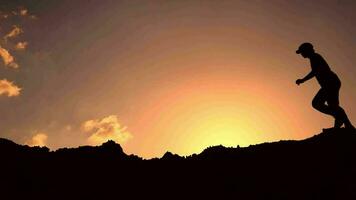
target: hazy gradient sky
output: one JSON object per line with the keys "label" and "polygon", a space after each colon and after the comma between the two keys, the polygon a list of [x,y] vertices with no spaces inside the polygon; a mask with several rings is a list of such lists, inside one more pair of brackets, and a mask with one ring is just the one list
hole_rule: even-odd
{"label": "hazy gradient sky", "polygon": [[[295,0],[188,1],[172,1],[66,0],[9,1],[0,0],[0,10],[2,16],[0,20],[1,48],[7,50],[15,60],[6,64],[4,50],[1,55],[0,80],[7,80],[0,84],[0,137],[8,138],[22,144],[37,145],[46,145],[52,149],[99,143],[111,138],[122,144],[126,153],[133,153],[147,158],[164,155],[165,150],[184,155],[201,152],[207,146],[222,144],[226,146],[242,146],[269,141],[307,138],[320,132],[321,128],[333,126],[333,119],[314,110],[311,106],[311,101],[319,87],[314,79],[298,87],[294,80],[304,77],[310,70],[309,61],[296,54],[295,49],[303,42],[308,41],[313,43],[317,52],[321,53],[342,80],[341,103],[352,121],[356,122],[356,96],[355,92],[356,76],[356,1],[350,0],[317,1]],[[1,93],[1,84],[5,85],[6,92]],[[17,26],[21,31],[13,31]]]}

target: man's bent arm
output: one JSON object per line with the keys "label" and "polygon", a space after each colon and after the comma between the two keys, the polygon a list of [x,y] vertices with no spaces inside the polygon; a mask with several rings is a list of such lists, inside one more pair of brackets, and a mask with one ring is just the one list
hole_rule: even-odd
{"label": "man's bent arm", "polygon": [[301,80],[304,82],[309,80],[315,76],[315,73],[312,71]]}

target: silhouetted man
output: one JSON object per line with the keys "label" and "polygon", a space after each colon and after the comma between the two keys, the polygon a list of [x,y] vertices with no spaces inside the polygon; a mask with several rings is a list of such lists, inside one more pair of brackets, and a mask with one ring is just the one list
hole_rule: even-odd
{"label": "silhouetted man", "polygon": [[316,78],[321,87],[321,88],[316,95],[312,101],[312,106],[317,110],[323,113],[333,116],[335,119],[334,128],[340,128],[344,124],[346,128],[351,129],[355,129],[348,118],[343,108],[339,106],[339,91],[341,86],[341,82],[336,74],[332,71],[327,63],[323,58],[323,57],[314,51],[312,44],[308,43],[301,44],[296,52],[297,54],[301,54],[304,58],[308,58],[310,61],[312,71],[302,79],[298,79],[296,82],[298,85],[305,82],[314,77]]}

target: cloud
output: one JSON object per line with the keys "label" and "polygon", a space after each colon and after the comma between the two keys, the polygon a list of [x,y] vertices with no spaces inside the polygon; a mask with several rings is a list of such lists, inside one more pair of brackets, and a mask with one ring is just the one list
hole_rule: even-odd
{"label": "cloud", "polygon": [[26,8],[22,8],[21,10],[20,8],[19,14],[22,16],[26,16],[28,14],[28,10]]}
{"label": "cloud", "polygon": [[0,18],[6,19],[10,16],[8,14],[0,14]]}
{"label": "cloud", "polygon": [[1,10],[0,11],[0,19],[7,19],[13,17],[19,17],[31,19],[37,19],[37,15],[36,17],[35,15],[30,13],[28,9],[23,7],[24,8],[18,8],[14,10],[5,9]]}
{"label": "cloud", "polygon": [[48,137],[47,134],[40,132],[36,134],[29,140],[25,142],[27,143],[24,144],[31,146],[38,146],[42,147],[46,145]]}
{"label": "cloud", "polygon": [[[20,94],[21,88],[6,79],[1,79],[0,82],[0,96],[5,95],[9,97],[17,96]],[[19,65],[15,62],[15,58],[10,54],[9,50],[5,49],[1,44],[0,47],[0,57],[6,67],[15,68],[13,69],[19,68]],[[19,15],[23,17],[27,17],[29,14],[27,9],[25,8],[21,8],[17,11],[14,11],[5,13],[2,11],[0,11],[0,19],[2,19],[6,20],[10,17],[14,15]],[[7,34],[3,36],[2,34],[0,37],[4,38],[2,39],[4,40],[0,40],[1,43],[7,43],[8,38],[12,38],[17,36],[22,33],[23,33],[23,30],[17,25],[13,25],[11,31],[7,33]],[[25,50],[27,48],[28,42],[24,41],[25,42],[18,42],[14,47],[13,43],[6,45],[11,45],[11,49],[21,50]],[[29,18],[35,17],[34,15],[30,15]]]}
{"label": "cloud", "polygon": [[28,42],[24,41],[26,42],[18,42],[15,47],[17,50],[22,50],[26,49],[26,48],[28,44]]}
{"label": "cloud", "polygon": [[20,94],[21,88],[20,88],[12,83],[5,79],[1,79],[3,80],[0,80],[0,96],[3,95],[7,95],[9,97],[18,96]]}
{"label": "cloud", "polygon": [[7,34],[4,36],[4,40],[7,41],[8,38],[12,38],[17,36],[22,33],[23,33],[23,30],[19,27],[15,25],[14,25],[12,30]]}
{"label": "cloud", "polygon": [[15,69],[19,67],[17,63],[14,61],[14,57],[9,53],[9,51],[4,48],[0,46],[0,56],[2,59],[5,65],[5,66],[13,68],[15,68]]}
{"label": "cloud", "polygon": [[35,15],[30,15],[29,17],[30,19],[37,20],[39,18]]}
{"label": "cloud", "polygon": [[101,144],[109,140],[112,140],[116,142],[121,144],[126,142],[133,137],[132,136],[127,130],[126,132],[126,127],[122,127],[118,121],[118,119],[116,115],[110,115],[110,116],[99,119],[85,121],[82,125],[82,130],[87,133],[90,133],[90,136],[88,138],[88,142],[92,145],[96,145]]}

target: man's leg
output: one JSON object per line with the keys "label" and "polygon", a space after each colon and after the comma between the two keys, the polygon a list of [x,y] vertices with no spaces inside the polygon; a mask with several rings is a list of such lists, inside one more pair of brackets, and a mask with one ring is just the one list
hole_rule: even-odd
{"label": "man's leg", "polygon": [[333,117],[335,113],[333,111],[329,106],[325,104],[327,100],[327,91],[323,88],[321,88],[315,96],[312,101],[312,107],[321,112],[325,114],[332,115]]}
{"label": "man's leg", "polygon": [[334,126],[335,128],[339,128],[343,125],[341,124],[345,124],[345,128],[354,128],[351,123],[343,108],[339,105],[339,91],[340,87],[335,87],[337,88],[331,88],[330,90],[326,90],[327,98],[327,103],[330,108],[332,113],[335,118],[335,122]]}
{"label": "man's leg", "polygon": [[[336,118],[336,114],[333,108],[329,106],[329,102],[328,105],[325,104],[328,99],[328,94],[326,89],[325,88],[321,88],[316,95],[312,101],[312,106],[317,110],[325,114],[327,114],[333,116],[335,119],[335,123],[333,128],[330,129],[336,128],[340,128],[343,123],[337,116]],[[329,128],[327,129],[323,129],[323,131],[327,131]]]}
{"label": "man's leg", "polygon": [[335,114],[333,115],[335,119],[334,126],[334,128],[341,128],[341,126],[345,123],[345,119],[347,118],[346,114],[342,107],[338,106],[340,105],[335,105],[331,104],[330,107],[333,111]]}
{"label": "man's leg", "polygon": [[341,112],[343,116],[344,125],[345,123],[345,128],[351,129],[355,129],[355,128],[352,124],[343,108],[339,106],[340,111],[341,109],[340,113]]}

